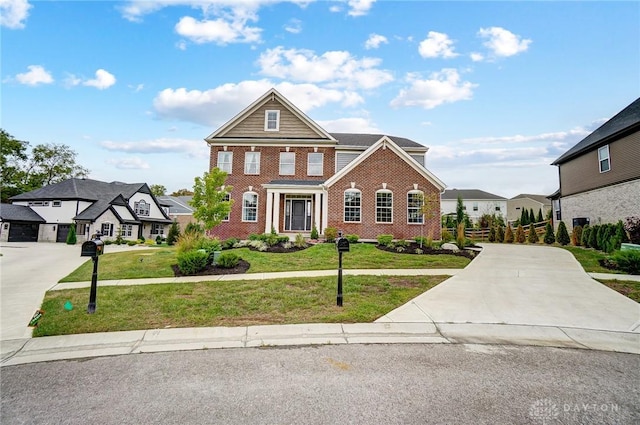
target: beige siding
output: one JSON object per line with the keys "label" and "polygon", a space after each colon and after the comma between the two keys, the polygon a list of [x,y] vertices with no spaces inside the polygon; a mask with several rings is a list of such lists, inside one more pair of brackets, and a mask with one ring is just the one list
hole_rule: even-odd
{"label": "beige siding", "polygon": [[[269,139],[292,138],[312,138],[316,139],[320,138],[319,134],[312,130],[307,124],[292,113],[276,100],[271,100],[228,131],[220,137],[252,137]],[[280,120],[279,131],[265,131],[265,110],[280,110]]]}
{"label": "beige siding", "polygon": [[544,204],[530,198],[517,198],[519,199],[507,200],[507,221],[514,221],[520,218],[522,213],[522,208],[526,208],[528,210],[533,209],[534,213],[537,216],[539,210],[542,209],[543,218],[546,218],[547,214],[551,209],[551,202],[549,199],[548,204]]}
{"label": "beige siding", "polygon": [[611,167],[610,171],[603,173],[599,172],[598,154],[596,149],[572,160],[560,166],[560,174],[562,197],[614,184],[623,181],[640,178],[640,131],[609,144],[610,159]]}

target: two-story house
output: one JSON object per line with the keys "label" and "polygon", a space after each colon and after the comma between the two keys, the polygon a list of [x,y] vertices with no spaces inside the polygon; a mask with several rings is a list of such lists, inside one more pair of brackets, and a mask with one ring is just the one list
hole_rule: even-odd
{"label": "two-story house", "polygon": [[434,211],[439,211],[440,194],[446,186],[425,167],[425,154],[429,148],[408,139],[383,135],[328,133],[273,88],[205,139],[210,146],[210,169],[216,167],[228,173],[225,185],[232,186],[230,197],[234,203],[227,219],[213,230],[220,238],[235,237],[243,238],[253,233],[275,232],[286,234],[309,234],[315,226],[321,235],[328,226],[348,234],[357,234],[363,239],[374,239],[381,234],[392,234],[397,238],[410,238],[423,234],[440,239],[440,214],[426,220],[419,209],[425,199],[435,199]]}
{"label": "two-story house", "polygon": [[640,97],[578,143],[551,164],[558,166],[560,189],[550,197],[553,201],[555,223],[562,219],[570,231],[574,224],[585,224],[613,223],[628,216],[640,216]]}
{"label": "two-story house", "polygon": [[534,194],[519,194],[507,200],[507,221],[513,222],[521,218],[522,212],[523,210],[532,211],[537,215],[540,210],[544,219],[546,219],[551,208],[551,201],[546,195]]}
{"label": "two-story house", "polygon": [[[41,217],[44,223],[32,223],[32,230],[29,235],[19,236],[16,232],[11,240],[31,240],[55,242],[65,242],[71,225],[75,222],[78,241],[86,240],[99,231],[105,240],[114,239],[120,234],[123,239],[134,240],[142,237],[155,239],[159,235],[167,234],[167,226],[171,221],[155,197],[146,183],[129,184],[118,182],[105,182],[88,179],[72,178],[59,183],[46,186],[11,198],[13,208],[28,208]],[[3,239],[9,240],[11,236],[10,222],[6,229],[3,228]],[[37,230],[37,238],[33,236]],[[26,216],[23,210],[21,215]]]}
{"label": "two-story house", "polygon": [[477,189],[446,189],[442,195],[442,215],[452,214],[455,215],[457,210],[457,201],[459,197],[461,198],[464,212],[467,214],[472,222],[477,223],[482,215],[487,214],[505,217],[507,209],[507,199],[501,196]]}

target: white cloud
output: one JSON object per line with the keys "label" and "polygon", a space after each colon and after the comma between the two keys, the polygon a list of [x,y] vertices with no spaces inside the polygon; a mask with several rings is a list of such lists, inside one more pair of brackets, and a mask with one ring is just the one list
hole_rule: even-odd
{"label": "white cloud", "polygon": [[230,43],[251,43],[260,41],[260,35],[262,30],[260,28],[248,26],[245,19],[235,19],[230,21],[220,18],[213,20],[203,20],[199,21],[189,16],[182,17],[175,27],[176,32],[194,42],[199,44],[211,42],[222,45]]}
{"label": "white cloud", "polygon": [[430,31],[426,39],[419,43],[419,53],[424,58],[435,58],[439,57],[446,58],[452,58],[458,56],[458,54],[454,52],[453,44],[453,40],[450,39],[447,34],[431,31]]}
{"label": "white cloud", "polygon": [[15,78],[19,83],[32,86],[36,86],[42,84],[50,84],[54,82],[52,75],[40,65],[28,65],[28,72],[17,74]]}
{"label": "white cloud", "polygon": [[482,44],[488,48],[494,57],[507,57],[512,56],[527,50],[532,41],[529,39],[522,39],[521,36],[515,34],[501,27],[491,27],[489,28],[481,28],[477,34],[482,38],[487,40]]}
{"label": "white cloud", "polygon": [[158,139],[129,142],[116,142],[107,140],[100,143],[101,147],[109,151],[143,154],[185,153],[189,158],[204,157],[208,156],[208,150],[204,141],[200,140],[195,140],[171,138],[158,138]]}
{"label": "white cloud", "polygon": [[230,83],[206,91],[168,88],[160,92],[154,100],[154,108],[159,117],[169,119],[176,119],[214,127],[222,124],[270,89],[274,87],[304,112],[332,103],[337,103],[344,107],[352,107],[365,101],[358,94],[353,92],[322,88],[312,84],[296,84],[285,82],[278,84],[266,80],[244,81],[236,84]]}
{"label": "white cloud", "polygon": [[180,40],[174,45],[180,50],[186,50],[187,46],[187,45],[186,41],[182,40]]}
{"label": "white cloud", "polygon": [[12,29],[21,29],[25,27],[25,21],[29,14],[29,9],[33,6],[26,0],[0,0],[0,26]]}
{"label": "white cloud", "polygon": [[330,5],[329,11],[333,13],[340,13],[342,11],[342,7],[339,5],[332,5],[331,7]]}
{"label": "white cloud", "polygon": [[365,49],[376,49],[382,44],[388,44],[388,39],[384,36],[377,34],[373,33],[375,34],[371,34],[365,43]]}
{"label": "white cloud", "polygon": [[132,158],[108,159],[105,162],[108,164],[113,166],[118,169],[127,170],[140,170],[149,169],[150,165],[146,162],[139,158],[135,157],[130,157]]}
{"label": "white cloud", "polygon": [[381,60],[377,58],[371,58],[355,59],[348,51],[329,51],[319,56],[312,51],[301,49],[285,49],[281,46],[268,50],[261,54],[258,63],[261,68],[260,73],[267,76],[301,82],[314,83],[324,83],[331,87],[342,88],[374,89],[393,80],[393,76],[389,71],[378,69]]}
{"label": "white cloud", "polygon": [[102,90],[106,89],[112,86],[116,83],[116,79],[114,75],[103,69],[98,69],[95,73],[95,78],[86,80],[82,83],[83,85],[98,88],[96,89]]}
{"label": "white cloud", "polygon": [[460,143],[465,144],[518,144],[542,142],[552,141],[555,142],[561,142],[568,139],[572,140],[581,139],[585,137],[593,131],[580,127],[576,127],[576,128],[566,131],[543,133],[535,135],[525,136],[521,135],[480,137],[460,140]]}
{"label": "white cloud", "polygon": [[334,120],[316,121],[320,126],[329,132],[334,132],[338,133],[342,132],[353,133],[367,133],[372,134],[381,133],[381,130],[367,118],[354,117],[352,118],[342,118]]}
{"label": "white cloud", "polygon": [[348,0],[348,5],[350,9],[348,13],[351,16],[357,17],[366,15],[372,7],[376,0]]}
{"label": "white cloud", "polygon": [[129,88],[135,93],[142,91],[144,88],[144,84],[139,84],[135,85],[128,85],[128,89]]}
{"label": "white cloud", "polygon": [[478,85],[467,81],[462,81],[458,72],[454,69],[445,68],[438,72],[432,73],[428,79],[420,79],[418,74],[408,74],[406,79],[410,86],[401,90],[397,97],[393,99],[390,103],[392,107],[407,107],[416,106],[428,109],[432,109],[444,103],[451,103],[463,100],[468,100],[472,98],[473,90]]}
{"label": "white cloud", "polygon": [[302,23],[303,22],[298,19],[291,19],[284,27],[285,31],[289,32],[293,34],[298,34],[302,32]]}
{"label": "white cloud", "polygon": [[475,62],[483,61],[485,56],[480,53],[476,52],[472,52],[470,55],[471,60]]}

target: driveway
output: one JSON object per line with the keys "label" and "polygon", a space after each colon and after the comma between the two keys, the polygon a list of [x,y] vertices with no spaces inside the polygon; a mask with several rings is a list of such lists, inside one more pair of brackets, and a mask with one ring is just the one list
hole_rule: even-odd
{"label": "driveway", "polygon": [[[27,326],[34,313],[41,305],[45,292],[72,271],[86,261],[91,261],[86,257],[80,257],[81,244],[69,245],[61,243],[19,243],[1,243],[0,248],[0,317],[0,340],[31,338],[31,329]],[[113,252],[117,250],[131,249],[131,247],[111,245],[105,248],[107,252]]]}
{"label": "driveway", "polygon": [[429,291],[382,317],[378,322],[421,322],[528,325],[551,326],[629,332],[640,332],[640,304],[612,290],[591,278],[568,251],[559,248],[543,246],[484,244],[482,253],[465,269]]}

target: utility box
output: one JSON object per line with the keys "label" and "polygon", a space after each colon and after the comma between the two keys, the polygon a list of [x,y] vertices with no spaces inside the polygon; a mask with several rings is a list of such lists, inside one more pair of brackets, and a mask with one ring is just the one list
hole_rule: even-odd
{"label": "utility box", "polygon": [[347,238],[339,237],[336,241],[337,252],[349,252],[350,250],[350,244]]}
{"label": "utility box", "polygon": [[104,242],[98,239],[88,241],[84,242],[81,247],[81,257],[96,257],[103,254],[104,246]]}

